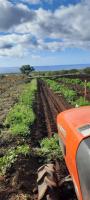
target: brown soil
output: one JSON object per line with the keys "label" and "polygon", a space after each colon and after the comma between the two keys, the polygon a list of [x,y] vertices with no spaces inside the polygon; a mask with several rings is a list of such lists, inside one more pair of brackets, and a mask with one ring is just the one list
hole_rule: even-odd
{"label": "brown soil", "polygon": [[[0,200],[36,200],[38,199],[37,182],[36,183],[37,177],[37,170],[43,163],[43,162],[40,157],[36,156],[33,151],[29,156],[26,157],[22,155],[19,156],[17,160],[7,171],[5,177],[0,177]],[[47,136],[50,137],[55,133],[57,132],[56,122],[56,118],[57,114],[66,109],[70,108],[71,106],[67,103],[63,97],[53,93],[53,92],[43,81],[39,80],[38,81],[38,91],[36,95],[36,102],[34,106],[34,108],[36,115],[36,119],[35,123],[32,128],[32,133],[30,139],[29,137],[25,139],[25,142],[29,144],[30,146],[34,147],[38,147],[39,145],[39,141],[43,138]],[[11,138],[7,136],[7,139],[6,137],[2,139],[2,143],[0,143],[1,148],[5,146],[7,151],[8,146],[16,146],[18,142],[23,145],[23,139],[19,138]],[[70,189],[68,196],[67,194],[65,197],[65,191],[59,191],[60,196],[62,200],[69,200],[74,199],[75,194],[73,188],[73,192],[70,196],[71,191]],[[58,174],[58,179],[62,178],[60,177],[65,177],[67,173],[67,170],[64,163],[60,163],[60,174]],[[67,197],[72,196],[69,198]],[[76,200],[76,196],[75,199]]]}
{"label": "brown soil", "polygon": [[2,79],[0,76],[0,124],[1,126],[8,112],[13,105],[18,101],[18,97],[20,93],[23,88],[23,83],[27,82],[26,81],[26,78],[21,75],[17,76],[19,75],[7,75],[9,76],[4,76]]}

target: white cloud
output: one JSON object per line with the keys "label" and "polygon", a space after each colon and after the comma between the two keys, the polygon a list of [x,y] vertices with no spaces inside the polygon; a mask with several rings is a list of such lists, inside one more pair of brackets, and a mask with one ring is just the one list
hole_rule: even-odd
{"label": "white cloud", "polygon": [[27,21],[16,26],[15,29],[18,32],[24,33],[25,32],[29,33],[29,32],[36,36],[37,38],[41,37],[44,38],[45,36],[48,37],[65,38],[63,39],[70,38],[76,40],[88,40],[90,36],[90,5],[89,7],[87,3],[80,3],[76,5],[71,5],[68,7],[64,7],[64,6],[59,8],[54,12],[49,11],[42,9],[41,8],[35,11],[36,18],[30,21]]}
{"label": "white cloud", "polygon": [[36,4],[41,3],[41,0],[25,0],[27,1],[23,0],[21,1],[25,3],[26,2],[33,4]]}
{"label": "white cloud", "polygon": [[11,56],[20,57],[27,54],[28,53],[28,49],[30,48],[31,45],[31,48],[34,46],[32,41],[32,37],[29,35],[24,35],[12,34],[10,35],[0,36],[0,56]]}
{"label": "white cloud", "polygon": [[[6,31],[12,33],[4,36],[0,36],[0,55],[14,56],[19,56],[27,54],[28,52],[32,53],[38,51],[46,50],[47,51],[60,51],[65,48],[74,48],[72,47],[79,48],[86,48],[90,49],[90,1],[88,0],[82,1],[82,2],[75,5],[70,5],[67,7],[64,6],[60,7],[53,12],[50,10],[45,10],[41,8],[37,10],[32,10],[28,7],[22,3],[18,3],[15,5],[6,0],[0,0],[0,31]],[[60,41],[55,40],[51,41],[45,42],[45,38],[52,38],[62,40]],[[40,0],[34,0],[33,3],[35,3]],[[13,34],[13,32],[18,33],[18,34]],[[29,0],[27,1],[31,2],[33,1]],[[21,32],[22,35],[20,35]]]}
{"label": "white cloud", "polygon": [[29,21],[29,22],[33,20],[33,18],[34,20],[36,16],[34,11],[30,10],[26,5],[19,3],[21,4],[18,4],[14,5],[6,0],[2,1],[3,0],[0,0],[0,31],[7,31],[11,28],[15,27],[19,25]]}
{"label": "white cloud", "polygon": [[24,3],[37,4],[42,4],[43,2],[52,3],[54,1],[52,0],[22,0],[20,1]]}

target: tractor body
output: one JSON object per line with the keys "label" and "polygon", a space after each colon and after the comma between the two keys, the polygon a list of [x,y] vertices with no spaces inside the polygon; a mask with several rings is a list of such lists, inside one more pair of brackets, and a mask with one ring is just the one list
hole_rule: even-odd
{"label": "tractor body", "polygon": [[90,106],[85,106],[83,107],[70,109],[61,113],[57,116],[57,123],[59,138],[60,144],[65,161],[68,169],[73,181],[78,200],[89,200],[90,198]]}

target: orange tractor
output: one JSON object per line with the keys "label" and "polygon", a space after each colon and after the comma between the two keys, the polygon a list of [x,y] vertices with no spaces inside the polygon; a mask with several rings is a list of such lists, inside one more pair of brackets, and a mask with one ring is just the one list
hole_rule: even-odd
{"label": "orange tractor", "polygon": [[89,200],[90,198],[90,106],[86,106],[84,107],[76,108],[64,111],[57,116],[57,122],[60,145],[65,159],[66,164],[73,181],[75,188],[76,193],[78,200]]}
{"label": "orange tractor", "polygon": [[[59,139],[60,146],[66,163],[66,165],[70,175],[61,180],[60,184],[59,185],[59,189],[61,188],[61,184],[66,182],[69,187],[70,188],[69,184],[73,182],[77,197],[78,200],[90,200],[90,106],[84,106],[86,107],[75,108],[61,112],[57,117],[57,123]],[[56,174],[57,170],[55,165],[52,163],[48,164],[46,164],[40,167],[38,171],[38,189],[39,193],[38,200],[42,200],[45,195],[46,199],[53,200],[59,200],[59,198],[55,190],[58,186],[58,184]],[[55,198],[52,192],[53,191],[55,195]],[[50,191],[51,189],[51,193],[50,195]]]}

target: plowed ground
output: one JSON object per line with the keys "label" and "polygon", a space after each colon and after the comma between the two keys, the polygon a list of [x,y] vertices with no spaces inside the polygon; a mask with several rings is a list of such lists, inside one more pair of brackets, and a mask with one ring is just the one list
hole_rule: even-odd
{"label": "plowed ground", "polygon": [[[0,200],[37,200],[38,198],[37,183],[37,170],[43,163],[44,162],[40,160],[40,157],[36,156],[33,151],[29,156],[25,157],[21,155],[18,157],[16,162],[8,169],[6,174],[3,178],[3,176],[0,177]],[[57,133],[56,118],[58,113],[67,109],[71,107],[65,100],[62,96],[59,96],[53,93],[53,92],[42,80],[38,80],[38,88],[36,96],[36,102],[34,106],[34,110],[36,114],[36,120],[32,128],[32,133],[30,138],[25,139],[27,143],[28,144],[33,147],[37,147],[39,146],[39,142],[42,138],[46,137],[50,137],[55,133]],[[10,139],[9,137],[5,138],[6,137],[2,138],[1,137],[0,148],[5,146],[16,145],[17,139],[19,142],[19,139],[22,145],[23,141],[18,137],[15,139],[12,138],[10,144]],[[75,193],[70,191],[68,193],[62,190],[61,192],[60,190],[60,199],[65,200],[76,200]],[[60,164],[60,172],[59,177],[65,177],[67,174],[67,170],[64,163]]]}

